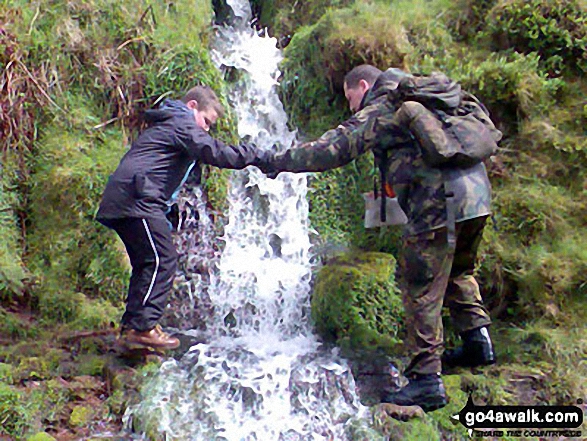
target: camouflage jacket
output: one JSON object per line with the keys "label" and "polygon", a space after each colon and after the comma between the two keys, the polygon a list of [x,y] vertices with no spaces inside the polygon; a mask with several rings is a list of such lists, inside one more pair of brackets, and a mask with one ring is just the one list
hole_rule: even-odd
{"label": "camouflage jacket", "polygon": [[415,234],[445,226],[447,217],[445,191],[445,182],[449,183],[451,189],[455,194],[456,222],[490,214],[490,185],[485,166],[481,163],[467,169],[442,169],[430,167],[424,162],[419,146],[407,130],[394,117],[395,109],[388,93],[396,86],[389,83],[384,72],[364,97],[361,110],[334,129],[328,131],[316,140],[278,154],[273,158],[276,170],[295,172],[318,172],[343,166],[371,149],[377,157],[380,151],[386,150],[388,158],[387,180],[397,195],[399,203],[408,218],[406,234]]}

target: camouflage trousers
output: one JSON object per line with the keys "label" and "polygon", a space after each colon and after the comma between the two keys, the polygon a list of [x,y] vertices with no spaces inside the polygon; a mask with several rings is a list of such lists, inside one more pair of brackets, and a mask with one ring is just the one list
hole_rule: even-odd
{"label": "camouflage trousers", "polygon": [[478,247],[481,239],[486,217],[480,217],[456,223],[456,248],[451,251],[447,239],[447,229],[443,228],[405,237],[404,245],[399,257],[399,278],[405,312],[407,332],[407,347],[412,358],[410,363],[405,371],[405,375],[426,374],[441,372],[441,357],[443,350],[443,329],[441,313],[443,305],[449,308],[452,321],[459,333],[488,325],[492,322],[482,300],[478,284],[473,275]]}

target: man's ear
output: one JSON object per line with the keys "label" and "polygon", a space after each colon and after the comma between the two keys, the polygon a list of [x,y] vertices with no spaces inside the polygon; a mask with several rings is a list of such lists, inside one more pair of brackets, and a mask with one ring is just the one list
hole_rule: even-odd
{"label": "man's ear", "polygon": [[369,90],[371,86],[366,80],[362,79],[360,79],[358,84],[363,93],[367,92],[367,90]]}
{"label": "man's ear", "polygon": [[198,107],[198,102],[195,100],[189,100],[186,104],[188,108],[193,109],[191,110],[196,109],[197,111]]}

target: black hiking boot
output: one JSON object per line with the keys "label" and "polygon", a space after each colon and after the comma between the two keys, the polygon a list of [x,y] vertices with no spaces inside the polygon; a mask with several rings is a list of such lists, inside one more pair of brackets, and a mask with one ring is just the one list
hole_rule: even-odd
{"label": "black hiking boot", "polygon": [[442,380],[439,374],[429,374],[427,375],[417,375],[411,378],[406,386],[395,392],[389,393],[383,397],[382,402],[394,404],[401,406],[411,406],[415,405],[419,406],[426,412],[432,411],[444,407],[447,403],[447,398],[445,388]]}
{"label": "black hiking boot", "polygon": [[490,365],[496,363],[496,359],[493,348],[492,342],[488,332],[487,327],[483,327],[462,333],[461,336],[463,343],[460,347],[450,350],[445,351],[442,357],[442,364],[446,367],[453,367],[457,366],[466,367],[474,367]]}

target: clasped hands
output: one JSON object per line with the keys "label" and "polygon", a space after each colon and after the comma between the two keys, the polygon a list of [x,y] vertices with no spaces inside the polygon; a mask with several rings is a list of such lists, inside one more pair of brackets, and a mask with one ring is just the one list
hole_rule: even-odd
{"label": "clasped hands", "polygon": [[284,169],[280,166],[278,156],[275,152],[270,150],[268,151],[262,151],[258,152],[258,156],[252,165],[258,167],[267,177],[271,179],[275,179]]}

